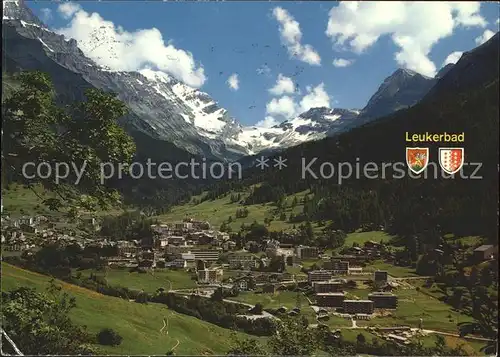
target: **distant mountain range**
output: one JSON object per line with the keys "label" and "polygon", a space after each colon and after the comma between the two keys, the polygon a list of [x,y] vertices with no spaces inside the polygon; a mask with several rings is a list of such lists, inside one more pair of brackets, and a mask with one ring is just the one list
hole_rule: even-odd
{"label": "distant mountain range", "polygon": [[130,108],[130,114],[123,118],[121,123],[134,138],[140,136],[142,144],[148,136],[151,140],[150,148],[163,147],[168,143],[191,154],[203,156],[215,160],[236,160],[249,155],[278,150],[341,133],[401,109],[407,108],[417,103],[428,93],[444,74],[452,69],[451,64],[445,67],[433,79],[405,69],[399,69],[386,79],[362,110],[313,108],[297,117],[270,128],[248,127],[243,126],[206,93],[191,87],[162,72],[145,69],[138,72],[112,71],[99,65],[84,55],[75,40],[65,38],[49,29],[20,1],[3,2],[3,38],[5,50],[2,54],[5,72],[12,73],[27,70],[39,70],[50,74],[61,102],[84,99],[84,90],[93,87],[115,92]]}

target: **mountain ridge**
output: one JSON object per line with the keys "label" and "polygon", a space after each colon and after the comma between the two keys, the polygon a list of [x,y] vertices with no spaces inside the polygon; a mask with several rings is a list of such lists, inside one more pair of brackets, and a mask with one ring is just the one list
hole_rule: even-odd
{"label": "mountain ridge", "polygon": [[337,108],[312,108],[308,111],[270,128],[242,125],[205,92],[188,86],[166,73],[145,68],[136,72],[112,71],[96,63],[85,55],[74,39],[67,39],[47,28],[21,0],[4,2],[3,24],[5,29],[3,39],[9,50],[2,54],[7,72],[17,72],[21,70],[41,70],[51,75],[61,102],[84,99],[84,89],[93,87],[117,93],[119,98],[128,105],[130,112],[120,123],[130,131],[139,131],[150,136],[152,140],[167,141],[193,155],[200,155],[212,160],[232,161],[262,152],[277,151],[344,132],[397,110],[413,105],[420,100],[436,81],[409,70],[399,69],[386,79],[361,111]]}

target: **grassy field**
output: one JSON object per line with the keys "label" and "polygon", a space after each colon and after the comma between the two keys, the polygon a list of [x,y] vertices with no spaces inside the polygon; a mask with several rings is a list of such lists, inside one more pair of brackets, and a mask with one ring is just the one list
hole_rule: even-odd
{"label": "grassy field", "polygon": [[109,284],[113,286],[120,286],[138,290],[143,290],[147,292],[153,292],[160,288],[167,290],[183,289],[196,287],[196,281],[192,280],[190,274],[183,270],[176,271],[167,269],[163,270],[156,269],[154,272],[141,273],[135,272],[131,273],[128,269],[117,269],[109,268],[104,271],[84,270],[80,271],[83,277],[88,276],[92,273],[100,276],[104,276]]}
{"label": "grassy field", "polygon": [[[164,354],[174,348],[176,354],[192,355],[223,354],[229,349],[231,342],[231,331],[197,319],[174,312],[163,305],[150,303],[145,305],[107,296],[73,285],[58,281],[65,291],[76,298],[77,307],[72,311],[72,318],[76,323],[87,326],[88,330],[93,333],[97,333],[101,329],[107,327],[114,329],[123,337],[122,345],[115,347],[99,347],[102,353],[109,354]],[[50,278],[46,276],[31,272],[6,264],[2,262],[2,291],[7,291],[22,286],[34,287],[41,291],[45,289]],[[160,332],[164,318],[168,318],[168,334],[164,331]],[[249,335],[237,333],[240,337]]]}
{"label": "grassy field", "polygon": [[366,266],[362,270],[368,272],[368,271],[373,272],[377,270],[387,271],[389,275],[397,278],[410,277],[414,277],[418,276],[413,268],[407,267],[396,266],[382,261],[375,261],[374,263]]}
{"label": "grassy field", "polygon": [[32,190],[24,187],[18,184],[11,184],[6,188],[2,188],[2,196],[4,208],[4,212],[14,216],[43,214],[54,214],[54,211],[49,211],[46,206],[42,205],[43,199],[56,198],[55,194],[53,194],[45,190],[39,185],[34,186]]}
{"label": "grassy field", "polygon": [[[17,217],[25,215],[44,215],[54,217],[63,217],[65,212],[64,207],[58,212],[49,210],[48,207],[42,204],[43,200],[51,198],[60,198],[57,194],[44,189],[41,185],[37,184],[31,189],[15,183],[12,183],[7,186],[2,188],[2,196],[4,208],[4,213],[8,213],[13,217]],[[113,208],[105,211],[99,209],[91,214],[97,216],[108,215],[117,215],[123,213],[123,209]]]}
{"label": "grassy field", "polygon": [[[265,218],[274,218],[268,227],[269,231],[279,231],[293,228],[294,224],[284,221],[280,221],[274,213],[276,206],[272,203],[249,205],[243,205],[237,202],[231,202],[231,195],[236,193],[234,192],[214,200],[209,200],[199,203],[196,202],[205,194],[193,197],[189,203],[182,205],[173,207],[169,213],[157,217],[160,221],[167,222],[179,221],[186,217],[190,217],[196,219],[209,221],[216,229],[231,216],[233,221],[229,225],[233,231],[239,231],[242,224],[248,225],[256,221],[263,224]],[[287,221],[291,213],[298,214],[303,211],[302,199],[309,192],[303,191],[287,197],[286,202],[287,207],[285,210]],[[236,210],[244,207],[248,210],[248,216],[244,218],[236,218]],[[313,229],[318,233],[323,227],[313,224]],[[292,209],[291,205],[295,197],[299,203]],[[249,194],[246,192],[240,192],[242,200]]]}
{"label": "grassy field", "polygon": [[[450,347],[458,347],[460,344],[464,350],[471,356],[478,356],[485,354],[481,352],[481,348],[485,345],[483,342],[466,340],[461,338],[450,336],[444,336],[446,344]],[[435,346],[436,338],[436,334],[430,334],[420,338],[420,342],[427,347],[431,347]]]}
{"label": "grassy field", "polygon": [[[253,304],[261,303],[264,308],[278,308],[283,306],[289,309],[295,307],[296,305],[297,294],[295,292],[287,291],[278,291],[274,294],[270,293],[262,293],[256,294],[252,292],[241,292],[237,297],[233,297],[230,299],[248,303]],[[308,305],[308,303],[305,297],[301,295],[301,302],[303,306]]]}
{"label": "grassy field", "polygon": [[345,243],[345,247],[351,247],[355,243],[362,247],[365,242],[370,241],[379,242],[383,241],[383,242],[387,243],[394,237],[382,231],[370,231],[368,232],[356,232],[348,234]]}
{"label": "grassy field", "polygon": [[[459,322],[471,321],[471,317],[456,312],[448,305],[434,298],[413,289],[399,289],[394,293],[398,295],[398,307],[395,311],[391,311],[389,316],[381,317],[377,317],[367,321],[358,321],[358,326],[391,326],[404,325],[414,327],[418,327],[421,317],[423,321],[423,328],[453,333],[458,333],[457,324]],[[360,299],[366,299],[370,291],[358,289],[349,291],[350,295],[355,296]]]}

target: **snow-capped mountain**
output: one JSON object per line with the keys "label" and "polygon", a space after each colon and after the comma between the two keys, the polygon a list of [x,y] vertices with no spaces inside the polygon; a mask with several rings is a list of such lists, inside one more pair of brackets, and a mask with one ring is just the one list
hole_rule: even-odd
{"label": "snow-capped mountain", "polygon": [[157,140],[168,142],[192,154],[201,155],[211,159],[234,160],[246,155],[252,155],[264,150],[279,150],[305,142],[340,133],[398,109],[415,104],[430,88],[435,80],[406,70],[399,70],[387,78],[362,111],[341,109],[313,108],[297,117],[270,128],[244,127],[213,99],[208,94],[184,84],[166,73],[146,68],[138,72],[113,71],[97,64],[83,54],[75,40],[65,38],[47,28],[22,1],[3,1],[3,41],[5,50],[2,55],[7,72],[16,72],[22,70],[38,70],[49,73],[62,103],[83,99],[85,89],[94,87],[117,93],[119,98],[128,105],[130,112],[120,123],[130,132],[139,132]]}

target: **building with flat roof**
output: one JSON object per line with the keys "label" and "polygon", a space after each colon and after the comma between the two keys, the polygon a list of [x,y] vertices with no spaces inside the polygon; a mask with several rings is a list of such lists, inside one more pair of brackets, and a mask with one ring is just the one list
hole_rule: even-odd
{"label": "building with flat roof", "polygon": [[317,282],[312,282],[312,284],[313,288],[316,293],[325,293],[338,292],[342,291],[343,286],[344,286],[343,282],[339,281],[321,281]]}
{"label": "building with flat roof", "polygon": [[228,257],[229,267],[231,269],[240,269],[249,270],[256,267],[257,261],[253,255],[251,254],[233,254]]}
{"label": "building with flat roof", "polygon": [[336,274],[348,274],[349,270],[349,262],[335,259],[333,259],[324,263],[325,267],[332,271]]}
{"label": "building with flat roof", "polygon": [[192,250],[191,253],[195,255],[195,260],[201,260],[209,262],[217,261],[218,260],[220,255],[220,251],[216,250]]}
{"label": "building with flat roof", "polygon": [[310,271],[308,274],[308,279],[309,283],[324,281],[329,281],[332,277],[333,275],[331,271],[325,270],[313,270],[315,271]]}
{"label": "building with flat roof", "polygon": [[329,293],[320,293],[316,294],[316,302],[317,306],[324,307],[342,307],[345,299],[345,293],[343,292],[333,292]]}
{"label": "building with flat roof", "polygon": [[367,314],[372,314],[374,310],[374,302],[371,300],[344,300],[343,303],[343,308],[345,313],[352,314],[360,314],[358,313]]}
{"label": "building with flat roof", "polygon": [[314,259],[318,257],[318,249],[317,247],[303,246],[299,246],[295,248],[296,254],[299,259]]}
{"label": "building with flat roof", "polygon": [[198,270],[197,273],[198,282],[203,283],[214,284],[222,282],[223,274],[223,270],[221,269],[206,269],[202,270]]}
{"label": "building with flat roof", "polygon": [[392,309],[396,309],[398,304],[398,297],[391,293],[375,292],[368,295],[368,299],[374,302],[374,308]]}

